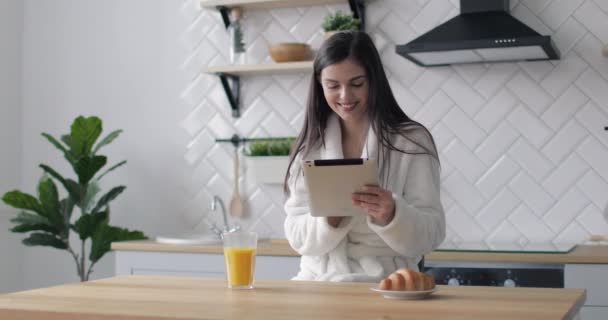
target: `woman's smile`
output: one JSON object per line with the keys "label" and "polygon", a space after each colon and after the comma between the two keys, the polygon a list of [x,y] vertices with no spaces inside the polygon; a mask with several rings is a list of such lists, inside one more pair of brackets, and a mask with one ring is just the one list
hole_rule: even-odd
{"label": "woman's smile", "polygon": [[344,111],[349,112],[354,111],[357,105],[357,103],[338,103],[338,107],[339,105]]}
{"label": "woman's smile", "polygon": [[320,78],[325,98],[329,106],[343,121],[356,123],[361,121],[366,118],[369,90],[369,86],[365,69],[359,64],[352,59],[348,58],[340,62],[330,65],[323,69]]}

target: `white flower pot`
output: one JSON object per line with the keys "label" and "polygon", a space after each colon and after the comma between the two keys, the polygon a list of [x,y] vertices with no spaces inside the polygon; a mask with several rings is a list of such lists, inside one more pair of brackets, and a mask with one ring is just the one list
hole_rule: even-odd
{"label": "white flower pot", "polygon": [[257,183],[278,184],[283,184],[289,160],[289,156],[245,156],[248,177],[253,177]]}

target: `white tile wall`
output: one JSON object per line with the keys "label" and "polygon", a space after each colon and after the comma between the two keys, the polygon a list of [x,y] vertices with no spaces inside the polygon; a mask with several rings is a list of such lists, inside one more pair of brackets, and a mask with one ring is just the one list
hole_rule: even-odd
{"label": "white tile wall", "polygon": [[[499,241],[523,244],[538,241],[580,241],[590,234],[608,234],[608,223],[602,213],[608,202],[608,133],[602,129],[608,122],[608,59],[600,55],[600,47],[608,41],[608,6],[606,1],[588,0],[532,0],[512,1],[512,14],[544,34],[551,34],[563,55],[560,61],[544,62],[480,64],[429,69],[421,68],[395,54],[394,45],[408,41],[458,13],[458,1],[428,0],[379,0],[367,4],[368,31],[374,38],[380,50],[394,92],[405,111],[429,127],[435,136],[442,161],[442,189],[448,224],[447,242],[480,241]],[[191,137],[191,143],[184,147],[184,158],[193,170],[192,199],[191,207],[200,206],[216,193],[229,200],[232,185],[232,146],[212,144],[213,138],[229,138],[234,132],[242,136],[257,137],[297,134],[302,121],[309,75],[243,77],[243,116],[239,119],[231,119],[228,104],[216,78],[192,75],[192,83],[184,85],[183,100],[190,109],[190,115],[180,124]],[[278,41],[304,41],[316,48],[321,41],[320,24],[323,16],[338,9],[348,10],[346,3],[341,5],[246,11],[245,28],[249,42],[248,62],[270,62],[265,45]],[[191,22],[182,39],[192,53],[184,59],[184,72],[189,73],[205,65],[219,65],[228,62],[227,37],[217,12],[198,8],[195,0],[186,0],[181,13]],[[240,223],[272,237],[282,238],[282,192],[280,186],[260,186],[242,177],[241,188],[248,203],[248,215]]]}

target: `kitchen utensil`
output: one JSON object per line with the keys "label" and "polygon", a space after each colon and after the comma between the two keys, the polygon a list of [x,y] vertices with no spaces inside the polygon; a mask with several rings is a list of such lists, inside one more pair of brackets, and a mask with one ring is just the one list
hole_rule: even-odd
{"label": "kitchen utensil", "polygon": [[283,43],[279,43],[273,44],[269,46],[269,52],[273,60],[278,63],[283,62],[298,61],[302,61],[311,60],[312,56],[312,52],[310,46],[304,43],[289,43],[285,42]]}
{"label": "kitchen utensil", "polygon": [[234,188],[232,197],[230,202],[229,209],[231,216],[236,217],[241,217],[243,213],[243,206],[239,191],[239,162],[238,147],[235,147],[234,158]]}

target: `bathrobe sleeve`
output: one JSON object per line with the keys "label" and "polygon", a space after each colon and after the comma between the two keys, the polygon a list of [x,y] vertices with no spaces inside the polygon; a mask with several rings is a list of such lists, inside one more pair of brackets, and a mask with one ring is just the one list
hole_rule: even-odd
{"label": "bathrobe sleeve", "polygon": [[284,208],[287,215],[284,226],[286,236],[292,248],[301,255],[316,256],[324,255],[336,248],[340,242],[344,239],[353,226],[355,221],[350,217],[344,217],[336,229],[327,222],[327,217],[311,217],[308,202],[308,193],[300,167],[300,157],[295,159],[290,172],[290,178],[288,182],[290,192],[290,196],[285,203]]}
{"label": "bathrobe sleeve", "polygon": [[438,247],[445,238],[445,216],[440,199],[440,183],[439,164],[437,160],[428,154],[400,154],[401,166],[408,166],[406,176],[398,178],[402,181],[403,190],[393,190],[393,198],[395,202],[395,215],[392,221],[386,226],[375,225],[368,216],[368,225],[394,250],[400,254],[409,257],[417,257],[429,253]]}

